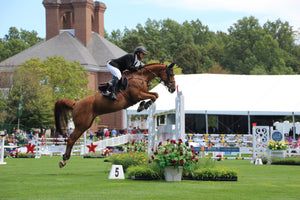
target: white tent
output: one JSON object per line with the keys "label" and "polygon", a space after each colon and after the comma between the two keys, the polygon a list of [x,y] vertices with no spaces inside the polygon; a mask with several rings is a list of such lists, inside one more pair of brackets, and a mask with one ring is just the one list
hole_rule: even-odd
{"label": "white tent", "polygon": [[[298,86],[300,86],[300,75],[230,75],[208,74],[193,74],[189,75],[176,75],[175,79],[178,86],[178,90],[183,92],[185,103],[185,114],[193,114],[231,115],[300,115],[300,93],[298,90]],[[160,84],[151,91],[157,92],[160,96],[155,103],[157,112],[170,110],[175,108],[175,102],[176,92],[172,94],[168,92],[164,85]],[[129,108],[127,114],[138,114],[136,111],[138,104]],[[147,112],[143,112],[140,114],[147,114]]]}

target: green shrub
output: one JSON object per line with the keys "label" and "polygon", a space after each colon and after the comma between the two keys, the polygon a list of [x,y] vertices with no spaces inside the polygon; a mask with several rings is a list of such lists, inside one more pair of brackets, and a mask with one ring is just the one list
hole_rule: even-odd
{"label": "green shrub", "polygon": [[277,158],[279,159],[274,159],[272,160],[272,164],[283,165],[300,165],[300,158],[289,158],[281,159]]}
{"label": "green shrub", "polygon": [[216,167],[214,168],[202,168],[195,170],[193,174],[193,178],[197,180],[204,180],[208,178],[208,179],[223,178],[230,178],[237,177],[237,170],[230,168],[222,168]]}
{"label": "green shrub", "polygon": [[122,165],[124,170],[125,170],[130,166],[141,165],[145,165],[147,164],[149,159],[146,153],[135,152],[133,153],[126,153],[114,154],[107,159],[113,163],[111,164]]}
{"label": "green shrub", "polygon": [[159,179],[162,178],[162,175],[160,170],[155,169],[155,166],[153,165],[140,165],[136,166],[132,166],[128,167],[127,171],[127,175],[130,177],[132,176],[139,177],[155,179]]}
{"label": "green shrub", "polygon": [[22,153],[18,153],[16,156],[16,158],[35,158],[35,155],[30,153],[31,154]]}

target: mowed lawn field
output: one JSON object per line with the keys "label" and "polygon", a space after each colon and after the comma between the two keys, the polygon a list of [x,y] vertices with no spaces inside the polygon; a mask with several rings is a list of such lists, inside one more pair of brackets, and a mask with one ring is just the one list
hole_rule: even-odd
{"label": "mowed lawn field", "polygon": [[235,167],[238,171],[238,181],[234,182],[224,182],[183,180],[182,182],[166,182],[162,180],[148,181],[139,181],[127,179],[123,180],[114,180],[108,179],[111,164],[101,159],[84,159],[80,156],[72,156],[67,165],[61,169],[57,166],[61,157],[55,156],[53,157],[43,157],[39,159],[32,159],[24,158],[15,159],[11,158],[5,159],[7,165],[0,165],[0,199],[73,199],[88,199],[121,200],[125,199],[134,200],[151,200],[192,199],[211,199],[215,200],[220,199],[225,200],[232,199],[237,200],[248,199],[293,200],[300,199],[300,166],[260,165],[251,165],[249,160],[225,160],[221,162],[217,162],[216,166],[227,167]]}

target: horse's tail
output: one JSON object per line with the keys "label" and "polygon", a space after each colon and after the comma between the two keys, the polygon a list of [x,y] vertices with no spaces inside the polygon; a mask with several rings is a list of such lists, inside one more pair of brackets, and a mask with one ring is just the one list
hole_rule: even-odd
{"label": "horse's tail", "polygon": [[75,102],[69,99],[60,99],[62,100],[58,100],[55,104],[54,113],[55,118],[56,132],[64,135],[65,132],[62,131],[62,128],[66,128],[68,123],[69,115],[69,113],[72,109],[73,111],[73,106]]}

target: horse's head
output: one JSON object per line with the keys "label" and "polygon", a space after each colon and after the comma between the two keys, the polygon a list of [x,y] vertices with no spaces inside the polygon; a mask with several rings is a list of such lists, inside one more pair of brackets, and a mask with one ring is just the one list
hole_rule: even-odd
{"label": "horse's head", "polygon": [[174,76],[173,68],[175,64],[176,63],[173,63],[169,65],[166,65],[165,69],[163,71],[166,73],[162,73],[161,72],[160,77],[163,82],[167,87],[169,92],[173,93],[176,89],[175,77]]}

